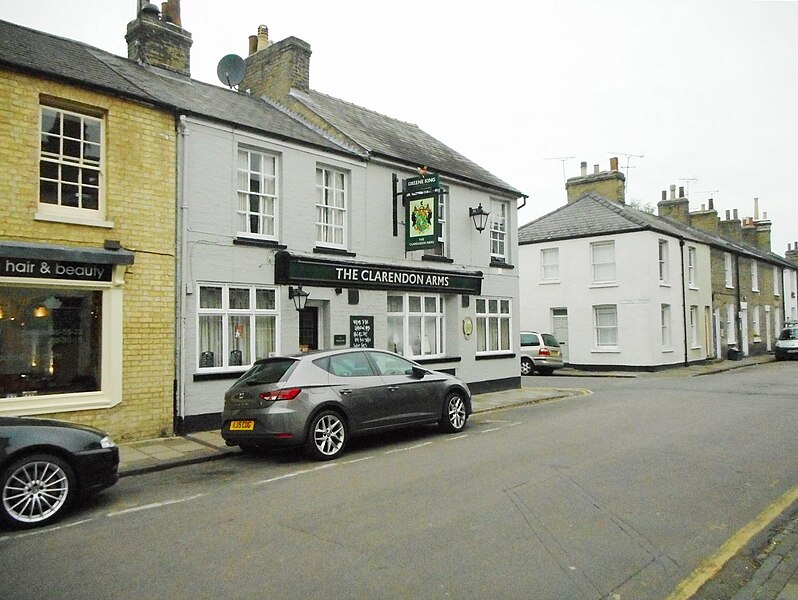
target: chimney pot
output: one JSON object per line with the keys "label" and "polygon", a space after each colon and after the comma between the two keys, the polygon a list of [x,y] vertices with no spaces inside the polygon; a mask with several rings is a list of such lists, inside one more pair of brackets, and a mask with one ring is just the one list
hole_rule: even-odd
{"label": "chimney pot", "polygon": [[248,57],[256,53],[258,48],[258,39],[257,35],[250,35],[248,39]]}
{"label": "chimney pot", "polygon": [[599,174],[599,166],[598,164],[594,164],[594,174]]}
{"label": "chimney pot", "polygon": [[673,200],[675,199],[676,186],[672,184],[671,186],[670,184],[670,199]]}
{"label": "chimney pot", "polygon": [[268,31],[268,27],[265,25],[259,25],[257,32],[257,51],[265,49],[269,44]]}
{"label": "chimney pot", "polygon": [[733,216],[734,220],[738,220],[739,219],[738,214],[738,209],[733,209]]}
{"label": "chimney pot", "polygon": [[727,209],[725,212],[725,216],[727,221],[731,219],[731,214],[730,210]]}
{"label": "chimney pot", "polygon": [[610,160],[610,167],[611,171],[618,171],[618,158],[616,157],[611,157]]}
{"label": "chimney pot", "polygon": [[766,212],[762,212],[763,216],[762,218],[763,220],[767,220],[768,219],[767,215],[768,213]]}
{"label": "chimney pot", "polygon": [[667,199],[667,192],[666,190],[662,190],[662,201],[666,201]]}
{"label": "chimney pot", "polygon": [[705,204],[701,204],[701,209],[700,209],[702,212],[706,210],[706,206]]}
{"label": "chimney pot", "polygon": [[710,197],[708,200],[708,206],[709,210],[714,210],[714,202],[713,198]]}
{"label": "chimney pot", "polygon": [[583,176],[583,177],[587,175],[587,162],[583,161],[580,165],[581,172],[581,176]]}
{"label": "chimney pot", "polygon": [[684,192],[684,187],[679,187],[679,198],[683,198],[685,197]]}

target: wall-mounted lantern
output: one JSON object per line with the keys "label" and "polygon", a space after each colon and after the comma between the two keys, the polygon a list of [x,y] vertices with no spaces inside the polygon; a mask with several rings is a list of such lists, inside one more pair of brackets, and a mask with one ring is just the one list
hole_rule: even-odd
{"label": "wall-mounted lantern", "polygon": [[303,290],[301,284],[295,288],[289,285],[288,292],[289,299],[293,300],[296,310],[300,311],[304,309],[306,305],[309,293]]}
{"label": "wall-mounted lantern", "polygon": [[476,209],[472,208],[469,208],[469,216],[473,219],[475,228],[480,233],[486,229],[489,212],[484,211],[481,202]]}

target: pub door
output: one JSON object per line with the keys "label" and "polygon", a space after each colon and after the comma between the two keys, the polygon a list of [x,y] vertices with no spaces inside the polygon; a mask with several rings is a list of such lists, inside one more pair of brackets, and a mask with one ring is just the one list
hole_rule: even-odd
{"label": "pub door", "polygon": [[299,345],[301,350],[314,350],[318,349],[319,326],[318,323],[318,307],[307,307],[299,312]]}

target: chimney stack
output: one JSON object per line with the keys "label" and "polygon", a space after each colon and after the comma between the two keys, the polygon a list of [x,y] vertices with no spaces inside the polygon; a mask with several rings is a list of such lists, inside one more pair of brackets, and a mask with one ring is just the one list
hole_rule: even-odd
{"label": "chimney stack", "polygon": [[593,192],[613,202],[625,205],[625,177],[623,173],[617,170],[617,159],[610,159],[610,171],[599,172],[599,164],[594,165],[594,173],[587,175],[587,161],[580,162],[580,176],[569,178],[566,182],[567,199],[568,203],[575,202],[587,194]]}
{"label": "chimney stack", "polygon": [[[278,42],[269,42],[268,29],[265,25],[259,25],[256,36],[257,42],[255,50],[245,59],[246,67],[246,75],[240,85],[240,89],[248,89],[254,95],[267,97],[279,102],[290,104],[301,112],[303,107],[289,99],[289,92],[294,89],[304,92],[310,91],[309,78],[311,49],[309,44],[295,37],[290,37]],[[250,38],[250,51],[252,51],[252,42]]]}
{"label": "chimney stack", "polygon": [[689,218],[689,201],[683,197],[682,188],[680,188],[680,194],[678,198],[676,196],[676,185],[670,185],[670,197],[668,200],[666,191],[662,191],[662,199],[657,205],[657,216],[669,218],[684,224],[688,224]]}
{"label": "chimney stack", "polygon": [[128,58],[150,66],[166,69],[190,77],[190,50],[192,43],[192,35],[181,27],[180,6],[179,0],[170,0],[162,4],[163,13],[154,5],[145,0],[140,3],[137,18],[127,24],[126,40],[128,45]]}

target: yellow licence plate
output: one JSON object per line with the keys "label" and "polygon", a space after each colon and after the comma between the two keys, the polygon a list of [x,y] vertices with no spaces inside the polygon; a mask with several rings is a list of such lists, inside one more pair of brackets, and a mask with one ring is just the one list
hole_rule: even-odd
{"label": "yellow licence plate", "polygon": [[230,431],[250,431],[254,430],[254,420],[243,420],[239,421],[230,421]]}

